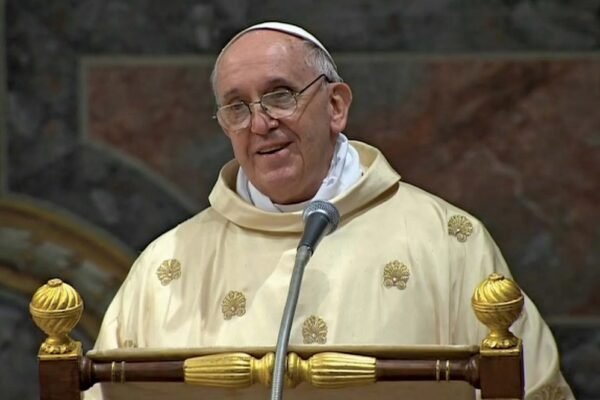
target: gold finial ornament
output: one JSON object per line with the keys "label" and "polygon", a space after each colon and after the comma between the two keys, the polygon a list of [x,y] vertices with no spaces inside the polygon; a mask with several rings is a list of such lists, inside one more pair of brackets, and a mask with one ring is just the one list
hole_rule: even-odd
{"label": "gold finial ornament", "polygon": [[47,339],[43,342],[40,348],[40,355],[46,355],[67,354],[76,351],[78,342],[73,341],[70,337],[69,334],[78,322],[83,312],[83,302],[78,292],[71,286],[63,282],[59,279],[51,279],[34,293],[30,305],[30,312],[36,325],[48,335]]}
{"label": "gold finial ornament", "polygon": [[510,332],[509,328],[517,319],[521,314],[524,303],[524,297],[519,287],[513,280],[506,278],[502,275],[497,273],[493,273],[483,282],[478,287],[475,291],[472,297],[472,306],[476,315],[480,322],[487,326],[490,332],[486,338],[482,341],[482,349],[508,349],[516,347],[519,343],[519,339]]}

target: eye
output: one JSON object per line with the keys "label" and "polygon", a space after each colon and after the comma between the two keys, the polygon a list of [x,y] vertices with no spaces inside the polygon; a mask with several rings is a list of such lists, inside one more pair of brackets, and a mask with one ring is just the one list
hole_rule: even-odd
{"label": "eye", "polygon": [[237,114],[245,113],[247,111],[246,106],[243,102],[238,102],[225,106],[224,108],[228,113]]}
{"label": "eye", "polygon": [[247,118],[249,111],[245,103],[241,102],[236,102],[223,107],[219,109],[218,113],[222,119],[231,123],[239,123]]}
{"label": "eye", "polygon": [[295,105],[294,97],[291,91],[287,90],[278,90],[273,92],[263,95],[262,100],[263,104],[268,107],[285,108]]}

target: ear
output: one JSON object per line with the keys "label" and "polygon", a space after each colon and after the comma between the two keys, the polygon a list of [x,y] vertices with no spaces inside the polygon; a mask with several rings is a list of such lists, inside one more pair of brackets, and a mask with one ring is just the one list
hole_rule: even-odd
{"label": "ear", "polygon": [[352,100],[352,92],[350,86],[343,82],[335,82],[330,84],[331,85],[330,108],[330,129],[331,133],[336,135],[345,129],[347,122],[349,110]]}

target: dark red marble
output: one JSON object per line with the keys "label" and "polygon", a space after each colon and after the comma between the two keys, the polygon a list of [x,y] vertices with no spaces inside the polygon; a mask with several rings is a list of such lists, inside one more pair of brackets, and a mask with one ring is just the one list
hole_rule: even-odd
{"label": "dark red marble", "polygon": [[211,119],[214,108],[209,80],[210,68],[195,65],[175,65],[146,65],[142,64],[124,65],[99,65],[88,68],[86,74],[87,125],[84,130],[92,140],[99,141],[143,163],[191,198],[204,200],[208,193],[207,187],[213,183],[215,171],[207,178],[206,165],[202,156],[210,153],[211,141],[221,139],[222,134],[217,123]]}
{"label": "dark red marble", "polygon": [[405,179],[429,190],[475,214],[485,222],[502,249],[522,285],[546,312],[598,315],[600,300],[597,290],[600,280],[597,266],[599,262],[600,176],[600,60],[478,59],[447,59],[418,62],[412,67],[421,69],[423,83],[412,88],[411,94],[400,103],[371,109],[371,119],[353,121],[352,128],[354,132],[369,132],[359,137],[380,146]]}
{"label": "dark red marble", "polygon": [[[598,315],[600,299],[597,289],[600,279],[599,187],[600,177],[600,58],[579,59],[506,57],[391,58],[356,61],[350,56],[338,63],[346,79],[353,87],[356,100],[347,132],[350,137],[364,140],[380,147],[403,178],[456,204],[483,220],[503,251],[516,277],[546,315]],[[223,141],[219,126],[210,118],[214,109],[208,78],[211,63],[174,63],[168,64],[90,65],[86,74],[88,135],[144,163],[192,198],[202,201],[210,190],[215,172],[229,157],[214,145]],[[207,173],[207,159],[212,172]]]}

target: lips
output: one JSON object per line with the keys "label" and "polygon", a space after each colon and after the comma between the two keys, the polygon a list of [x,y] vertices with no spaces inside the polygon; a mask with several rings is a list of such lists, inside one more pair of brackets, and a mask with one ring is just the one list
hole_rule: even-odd
{"label": "lips", "polygon": [[274,154],[282,150],[287,147],[290,143],[285,143],[283,144],[276,144],[267,146],[263,146],[262,148],[257,151],[257,154],[262,155],[269,155]]}

